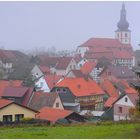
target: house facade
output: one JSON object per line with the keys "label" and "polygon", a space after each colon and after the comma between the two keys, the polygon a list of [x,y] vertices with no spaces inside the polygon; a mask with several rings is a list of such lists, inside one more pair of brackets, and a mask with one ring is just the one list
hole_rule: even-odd
{"label": "house facade", "polygon": [[0,110],[0,121],[5,122],[10,122],[19,121],[23,118],[35,118],[35,115],[39,112],[34,110],[33,110],[29,108],[18,104],[11,101],[6,100],[4,99],[0,99],[0,105],[1,103]]}
{"label": "house facade", "polygon": [[[65,78],[65,79],[61,81],[57,84],[53,90],[63,96],[65,95],[66,100],[67,99],[71,99],[71,102],[75,103],[79,103],[80,104],[80,108],[81,110],[85,109],[94,110],[103,110],[103,99],[104,91],[97,85],[95,81],[91,80],[86,80],[83,78]],[[61,99],[61,96],[60,97]]]}
{"label": "house facade", "polygon": [[138,94],[128,94],[119,99],[114,103],[113,108],[114,114],[113,112],[114,121],[125,120],[129,120],[131,119],[129,114],[129,110],[133,108],[135,108],[137,100],[138,100]]}

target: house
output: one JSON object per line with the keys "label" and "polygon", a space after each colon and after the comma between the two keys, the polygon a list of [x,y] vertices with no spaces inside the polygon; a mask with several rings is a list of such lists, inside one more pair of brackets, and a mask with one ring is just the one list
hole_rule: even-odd
{"label": "house", "polygon": [[130,69],[127,68],[129,67],[123,66],[115,66],[111,65],[109,66],[100,73],[101,80],[102,79],[109,79],[107,78],[111,79],[112,77],[112,76],[117,78],[118,79],[132,80],[133,78],[133,80],[136,79],[136,76],[134,72]]}
{"label": "house", "polygon": [[50,75],[45,75],[39,78],[40,79],[36,81],[35,84],[37,88],[35,89],[38,91],[50,92],[51,90],[56,84],[60,79],[61,81],[62,76],[53,74],[48,74]]}
{"label": "house", "polygon": [[74,70],[77,69],[76,65],[76,61],[71,57],[62,57],[61,59],[56,65],[53,72],[54,73],[57,75],[63,75],[63,76],[67,74],[70,70]]}
{"label": "house", "polygon": [[29,57],[23,53],[19,51],[13,50],[8,50],[0,49],[0,57],[1,67],[6,71],[4,72],[9,73],[13,71],[13,64],[19,62],[28,62],[29,61]]}
{"label": "house", "polygon": [[103,108],[103,98],[104,92],[96,82],[90,79],[78,78],[64,78],[64,79],[57,83],[55,87],[51,90],[54,92],[56,92],[60,94],[60,99],[62,95],[64,97],[62,98],[71,99],[71,102],[80,103],[80,106],[81,110],[85,109],[98,110],[102,110]]}
{"label": "house", "polygon": [[34,110],[20,104],[14,102],[10,100],[4,99],[0,99],[0,121],[5,122],[5,123],[8,122],[20,121],[23,118],[35,118],[35,115],[39,112],[35,110]]}
{"label": "house", "polygon": [[43,107],[45,108],[40,109],[39,112],[41,113],[37,114],[36,118],[38,119],[42,119],[46,120],[45,119],[53,123],[59,122],[59,120],[63,120],[62,119],[67,121],[68,123],[75,122],[83,122],[85,121],[84,117],[83,117],[77,113],[69,110],[65,110],[53,108]]}
{"label": "house", "polygon": [[36,91],[30,100],[30,104],[29,102],[28,107],[33,108],[31,109],[39,110],[44,107],[49,107],[53,108],[64,109],[63,105],[59,96],[59,94],[55,93],[38,92],[37,92]]}
{"label": "house", "polygon": [[30,101],[30,99],[34,92],[34,88],[32,87],[20,87],[8,86],[10,87],[6,87],[4,90],[2,95],[1,96],[2,98],[11,100],[19,104],[21,104],[25,106],[27,106],[29,101]]}
{"label": "house", "polygon": [[6,87],[12,86],[17,87],[23,86],[22,85],[23,81],[19,80],[8,80],[10,81],[4,80],[0,80],[0,99]]}
{"label": "house", "polygon": [[46,66],[50,68],[55,67],[57,63],[61,60],[62,57],[54,56],[50,56],[46,54],[41,54],[43,55],[39,55],[37,56],[39,63],[40,61],[40,65]]}
{"label": "house", "polygon": [[114,121],[125,120],[129,120],[131,119],[129,114],[129,110],[136,107],[137,102],[139,97],[138,98],[138,93],[133,94],[129,93],[131,94],[125,94],[116,101],[114,102],[113,107],[113,115]]}

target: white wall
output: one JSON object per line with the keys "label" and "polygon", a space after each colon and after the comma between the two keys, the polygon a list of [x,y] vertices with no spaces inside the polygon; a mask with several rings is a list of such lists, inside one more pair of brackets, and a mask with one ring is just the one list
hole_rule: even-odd
{"label": "white wall", "polygon": [[35,84],[39,89],[40,90],[44,91],[45,92],[50,92],[50,89],[47,84],[44,78],[45,77],[41,77]]}
{"label": "white wall", "polygon": [[84,57],[85,52],[89,51],[88,50],[88,47],[78,47],[76,51],[78,53],[76,54],[81,54],[81,57]]}

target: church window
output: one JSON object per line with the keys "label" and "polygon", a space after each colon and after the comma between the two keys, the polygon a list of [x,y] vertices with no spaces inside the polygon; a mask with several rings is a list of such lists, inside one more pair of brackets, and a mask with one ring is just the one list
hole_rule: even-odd
{"label": "church window", "polygon": [[125,37],[128,37],[127,34],[128,33],[125,33]]}

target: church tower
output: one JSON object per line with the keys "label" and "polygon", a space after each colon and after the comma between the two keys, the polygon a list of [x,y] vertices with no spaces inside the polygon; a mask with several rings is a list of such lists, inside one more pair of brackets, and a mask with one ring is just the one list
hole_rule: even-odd
{"label": "church tower", "polygon": [[126,19],[126,14],[125,5],[123,2],[122,7],[120,15],[120,20],[117,25],[118,28],[115,32],[115,38],[120,40],[121,43],[126,44],[131,44],[131,31],[128,29],[129,25],[129,24]]}

